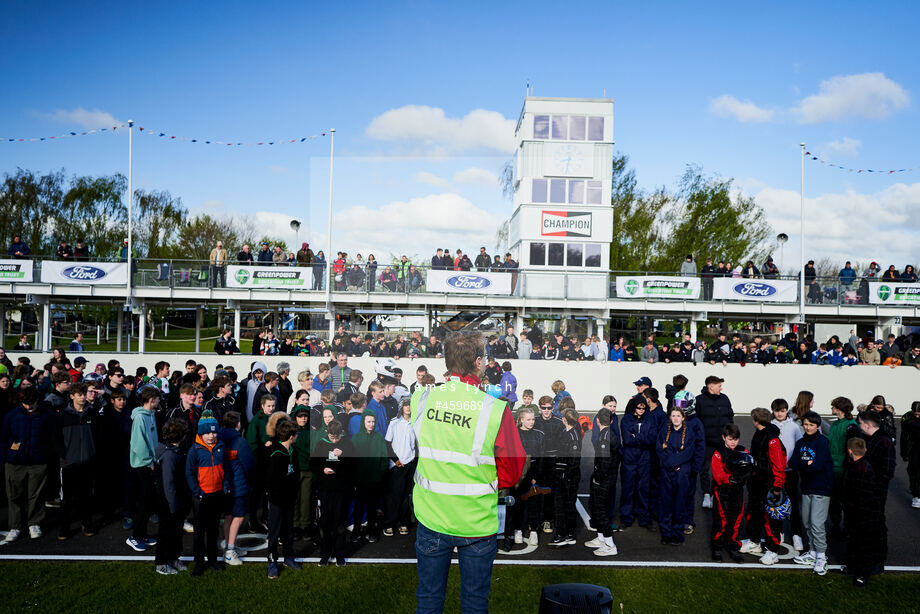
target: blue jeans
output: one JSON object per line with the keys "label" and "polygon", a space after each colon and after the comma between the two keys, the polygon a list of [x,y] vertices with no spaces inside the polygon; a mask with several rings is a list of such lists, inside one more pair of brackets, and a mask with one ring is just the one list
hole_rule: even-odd
{"label": "blue jeans", "polygon": [[482,538],[467,538],[448,535],[431,530],[419,523],[415,544],[418,564],[417,614],[442,613],[444,606],[446,589],[453,548],[457,547],[460,571],[461,610],[464,614],[487,613],[488,609],[492,567],[497,551],[497,539],[495,535]]}

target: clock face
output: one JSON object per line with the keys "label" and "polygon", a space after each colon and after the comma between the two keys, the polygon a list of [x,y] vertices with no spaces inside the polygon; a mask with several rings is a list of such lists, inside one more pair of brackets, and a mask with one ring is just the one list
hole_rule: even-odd
{"label": "clock face", "polygon": [[549,176],[584,177],[590,177],[591,175],[588,152],[585,144],[557,143],[544,143],[544,175]]}

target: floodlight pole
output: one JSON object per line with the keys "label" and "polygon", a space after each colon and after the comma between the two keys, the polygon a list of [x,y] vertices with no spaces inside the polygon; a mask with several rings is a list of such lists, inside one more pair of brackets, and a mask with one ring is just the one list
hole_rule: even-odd
{"label": "floodlight pole", "polygon": [[330,130],[330,156],[329,189],[328,224],[327,237],[327,242],[326,269],[324,277],[326,278],[326,307],[330,321],[330,328],[332,328],[334,316],[331,303],[331,287],[334,279],[331,265],[333,261],[332,256],[333,209],[333,180],[334,158],[334,142],[335,128]]}
{"label": "floodlight pole", "polygon": [[805,154],[805,142],[800,143],[801,155],[801,181],[800,204],[801,243],[800,248],[800,290],[799,294],[800,304],[800,312],[802,324],[804,325],[805,309],[805,281],[804,277],[805,257],[805,198],[804,194],[805,186],[804,168]]}

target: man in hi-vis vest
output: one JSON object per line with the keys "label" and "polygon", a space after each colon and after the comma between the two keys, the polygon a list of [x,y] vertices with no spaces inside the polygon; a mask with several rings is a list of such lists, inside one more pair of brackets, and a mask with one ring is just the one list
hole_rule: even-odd
{"label": "man in hi-vis vest", "polygon": [[485,344],[482,335],[475,334],[452,334],[444,344],[445,363],[450,375],[447,382],[437,387],[416,389],[411,399],[411,421],[418,440],[418,458],[413,495],[415,513],[419,522],[415,544],[418,564],[417,613],[442,613],[452,552],[457,547],[461,579],[461,609],[465,614],[488,612],[492,565],[497,551],[498,513],[498,490],[515,486],[522,476],[526,456],[508,405],[480,391],[480,376],[485,364]]}

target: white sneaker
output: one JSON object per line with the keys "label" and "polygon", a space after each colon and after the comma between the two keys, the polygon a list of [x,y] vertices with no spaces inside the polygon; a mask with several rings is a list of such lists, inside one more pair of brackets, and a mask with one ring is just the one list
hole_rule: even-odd
{"label": "white sneaker", "polygon": [[545,533],[552,533],[553,531],[551,524],[549,521],[544,521],[542,527],[542,531]]}
{"label": "white sneaker", "polygon": [[827,563],[826,554],[821,553],[817,555],[813,570],[815,574],[821,576],[826,575],[827,571]]}
{"label": "white sneaker", "polygon": [[41,538],[43,534],[39,525],[30,525],[28,529],[29,529],[29,534],[31,539],[36,539]]}
{"label": "white sneaker", "polygon": [[155,569],[157,574],[164,575],[173,575],[177,574],[177,571],[169,565],[164,564],[162,565],[156,565]]}
{"label": "white sneaker", "polygon": [[239,556],[235,549],[227,549],[224,554],[224,561],[227,565],[236,566],[242,565],[242,561]]}
{"label": "white sneaker", "polygon": [[527,540],[528,544],[535,547],[539,545],[539,540],[537,531],[530,531]]}
{"label": "white sneaker", "polygon": [[605,544],[604,544],[599,548],[594,551],[594,555],[599,557],[610,556],[614,556],[618,554],[616,546],[611,547]]}
{"label": "white sneaker", "polygon": [[763,554],[763,550],[760,544],[749,540],[744,542],[739,550],[739,552],[758,556]]}
{"label": "white sneaker", "polygon": [[797,535],[793,535],[793,548],[798,552],[803,551],[804,547],[803,541],[801,537]]}
{"label": "white sneaker", "polygon": [[585,546],[589,548],[600,548],[606,545],[605,544],[602,537],[596,537],[589,541],[585,542]]}
{"label": "white sneaker", "polygon": [[709,509],[713,508],[712,507],[712,497],[711,495],[707,493],[708,494],[704,494],[702,502],[702,508]]}
{"label": "white sneaker", "polygon": [[912,497],[911,507],[920,509],[920,497],[914,497],[913,499]]}
{"label": "white sneaker", "polygon": [[760,563],[767,566],[771,566],[779,561],[779,555],[773,551],[767,550],[760,559]]}
{"label": "white sneaker", "polygon": [[803,553],[800,555],[793,558],[793,562],[799,565],[808,566],[814,566],[816,562],[816,555],[814,551],[809,551]]}
{"label": "white sneaker", "polygon": [[183,531],[188,534],[190,534],[194,533],[194,527],[191,523],[186,520],[183,524]]}
{"label": "white sneaker", "polygon": [[523,535],[521,530],[515,530],[514,535],[514,543],[517,544],[523,544]]}
{"label": "white sneaker", "polygon": [[19,539],[20,535],[20,531],[17,529],[11,529],[6,535],[0,544],[1,545],[5,545],[14,542]]}

